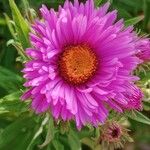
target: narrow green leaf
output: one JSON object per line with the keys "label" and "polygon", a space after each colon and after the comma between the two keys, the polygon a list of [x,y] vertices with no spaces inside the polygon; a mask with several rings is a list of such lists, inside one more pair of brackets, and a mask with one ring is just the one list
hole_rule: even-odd
{"label": "narrow green leaf", "polygon": [[140,72],[138,76],[139,76],[142,82],[146,82],[150,80],[150,71],[145,71],[147,72]]}
{"label": "narrow green leaf", "polygon": [[144,21],[143,25],[145,29],[146,28],[147,30],[147,27],[150,21],[150,15],[149,11],[150,7],[150,0],[143,0],[143,6],[144,4],[143,9],[145,18]]}
{"label": "narrow green leaf", "polygon": [[17,6],[14,1],[15,0],[9,0],[9,3],[11,8],[13,19],[13,20],[15,23],[16,30],[18,35],[19,41],[22,43],[23,47],[24,48],[30,47],[28,46],[30,45],[29,42],[28,36],[29,30],[29,26],[22,16],[18,8],[17,7]]}
{"label": "narrow green leaf", "polygon": [[24,102],[25,103],[21,102],[20,97],[22,93],[21,91],[17,91],[17,92],[10,94],[0,99],[0,113],[1,111],[3,112],[7,111],[8,112],[16,112],[14,113],[18,112],[21,113],[27,111],[28,109],[28,104]]}
{"label": "narrow green leaf", "polygon": [[[56,140],[61,142],[63,145],[65,150],[71,150],[71,146],[74,146],[72,145],[71,144],[68,140],[68,134],[63,134],[63,135],[58,133],[58,135],[57,133],[55,137],[57,138],[55,138]],[[53,145],[52,143],[51,145]],[[52,150],[53,150],[53,149],[52,148]]]}
{"label": "narrow green leaf", "polygon": [[25,16],[26,16],[28,21],[31,23],[33,23],[35,19],[36,17],[37,19],[37,15],[35,10],[31,8],[30,8],[28,0],[22,0],[23,5],[24,9]]}
{"label": "narrow green leaf", "polygon": [[5,19],[1,18],[0,19],[0,25],[4,25],[2,26],[6,25],[6,23]]}
{"label": "narrow green leaf", "polygon": [[38,146],[41,150],[42,149],[49,144],[54,137],[55,132],[53,119],[50,115],[49,117],[49,120],[48,129],[45,141],[44,142],[44,143]]}
{"label": "narrow green leaf", "polygon": [[8,26],[10,32],[14,39],[16,39],[16,32],[14,28],[15,23],[12,21],[6,13],[4,13],[5,18],[7,26]]}
{"label": "narrow green leaf", "polygon": [[1,66],[0,67],[0,75],[7,76],[11,77],[10,78],[15,80],[19,82],[22,82],[22,77],[21,77],[15,73]]}
{"label": "narrow green leaf", "polygon": [[149,111],[150,111],[150,101],[144,101],[143,104],[144,110]]}
{"label": "narrow green leaf", "polygon": [[95,6],[98,7],[99,7],[102,1],[103,0],[95,0]]}
{"label": "narrow green leaf", "polygon": [[57,140],[53,140],[52,143],[55,149],[56,150],[64,150],[64,147],[62,143],[61,143]]}
{"label": "narrow green leaf", "polygon": [[130,13],[124,8],[120,7],[120,4],[119,6],[115,6],[115,9],[117,9],[119,18],[125,18],[123,19],[127,20],[132,17]]}
{"label": "narrow green leaf", "polygon": [[14,39],[10,39],[7,43],[7,46],[12,45],[15,47],[18,52],[18,53],[22,58],[23,61],[21,62],[23,63],[28,60],[30,59],[25,53],[25,52],[22,46],[18,41],[17,43]]}
{"label": "narrow green leaf", "polygon": [[125,5],[126,5],[131,8],[133,7],[134,8],[140,5],[137,1],[136,3],[137,0],[135,1],[131,0],[133,1],[129,0],[121,0],[120,2],[124,4]]}
{"label": "narrow green leaf", "polygon": [[125,26],[135,25],[136,24],[145,18],[144,17],[142,14],[141,16],[140,16],[133,18],[130,19],[125,21]]}
{"label": "narrow green leaf", "polygon": [[[79,139],[83,139],[82,138],[94,136],[94,131],[93,133],[94,129],[93,130],[85,127],[79,132],[77,132]],[[95,128],[95,130],[96,130],[96,129]]]}
{"label": "narrow green leaf", "polygon": [[130,118],[134,120],[145,124],[150,125],[150,119],[141,113],[137,111],[133,111],[135,112],[127,112],[126,115]]}
{"label": "narrow green leaf", "polygon": [[68,140],[71,150],[81,150],[81,144],[78,136],[77,133],[72,130],[71,129],[68,135]]}
{"label": "narrow green leaf", "polygon": [[[21,88],[22,86],[23,78],[11,71],[1,66],[0,67],[0,87],[4,88],[5,90],[9,92],[13,92]],[[7,84],[6,82],[7,80]]]}
{"label": "narrow green leaf", "polygon": [[36,132],[29,144],[27,148],[27,150],[32,150],[32,148],[37,139],[42,133],[44,129],[44,126],[48,123],[49,119],[49,115],[46,115],[46,116],[42,122],[40,127]]}

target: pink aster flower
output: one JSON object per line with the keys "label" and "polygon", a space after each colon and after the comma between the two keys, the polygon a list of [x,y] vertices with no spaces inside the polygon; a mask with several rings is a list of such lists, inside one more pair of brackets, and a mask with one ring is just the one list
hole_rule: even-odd
{"label": "pink aster flower", "polygon": [[124,95],[124,100],[125,98],[128,103],[128,104],[124,106],[125,108],[126,109],[131,110],[135,109],[138,110],[142,110],[142,102],[143,94],[140,89],[135,86],[136,85],[129,84],[125,84],[127,90],[125,91],[123,95]]}
{"label": "pink aster flower", "polygon": [[30,88],[22,97],[23,100],[30,98],[32,99],[32,107],[38,114],[46,111],[50,111],[55,119],[62,118],[60,119],[67,120],[74,119],[78,128],[80,128],[87,123],[97,126],[100,123],[104,123],[108,115],[109,111],[108,107],[121,112],[128,106],[131,97],[125,96],[126,91],[132,92],[132,90],[128,90],[127,85],[133,85],[137,78],[132,75],[132,72],[136,67],[140,60],[135,55],[136,52],[134,40],[134,35],[132,31],[132,27],[126,28],[124,27],[123,20],[116,21],[117,15],[117,10],[107,12],[109,7],[109,3],[107,3],[101,7],[96,9],[93,0],[89,0],[84,4],[75,0],[73,3],[66,1],[63,7],[60,6],[57,12],[52,9],[48,10],[46,6],[44,6],[40,9],[42,14],[42,20],[37,20],[32,27],[33,31],[30,36],[32,47],[26,50],[27,55],[33,59],[26,63],[23,71],[24,73],[24,77],[28,81],[23,85]]}
{"label": "pink aster flower", "polygon": [[138,38],[136,42],[136,48],[138,52],[137,53],[137,58],[138,56],[141,60],[146,61],[150,61],[150,39],[148,38]]}

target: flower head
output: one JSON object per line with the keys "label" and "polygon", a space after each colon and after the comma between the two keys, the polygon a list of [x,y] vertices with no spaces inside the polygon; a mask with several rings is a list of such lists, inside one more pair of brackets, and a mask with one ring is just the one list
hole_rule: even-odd
{"label": "flower head", "polygon": [[122,127],[118,124],[115,122],[109,122],[108,124],[107,122],[105,126],[104,124],[104,128],[102,132],[101,138],[103,141],[116,142],[120,141],[120,137],[122,136]]}
{"label": "flower head", "polygon": [[128,101],[128,104],[124,106],[125,108],[126,109],[131,110],[135,109],[140,110],[142,110],[142,102],[143,94],[139,88],[138,88],[134,85],[128,84],[130,85],[126,85],[127,89],[127,90],[124,94],[125,99]]}
{"label": "flower head", "polygon": [[138,56],[141,60],[146,61],[150,61],[150,39],[148,38],[143,38],[145,37],[141,38],[137,38],[136,44],[136,48],[138,52],[137,53],[137,58]]}
{"label": "flower head", "polygon": [[124,145],[127,141],[132,142],[134,141],[131,138],[128,133],[128,129],[127,129],[123,126],[122,125],[115,121],[113,121],[109,122],[111,121],[105,123],[101,129],[101,132],[100,139],[99,139],[102,144],[102,149],[112,149],[112,150],[114,149],[123,148]]}
{"label": "flower head", "polygon": [[55,119],[61,118],[65,121],[66,120],[75,119],[78,128],[80,128],[87,123],[90,123],[96,127],[99,123],[104,123],[109,113],[108,107],[122,112],[126,106],[127,108],[130,97],[126,96],[125,98],[124,94],[127,90],[127,85],[132,85],[137,78],[132,75],[132,72],[136,67],[140,60],[135,56],[136,52],[134,40],[134,36],[132,27],[125,28],[122,20],[116,21],[117,15],[117,11],[115,10],[108,13],[109,3],[108,3],[97,9],[94,6],[94,0],[89,0],[84,4],[76,0],[72,3],[67,0],[66,1],[63,7],[60,6],[57,12],[52,9],[48,10],[46,6],[44,6],[40,9],[42,14],[42,20],[37,20],[32,27],[33,31],[30,36],[32,47],[26,50],[27,55],[33,59],[26,63],[23,72],[24,72],[24,76],[27,80],[24,86],[31,88],[22,97],[22,99],[32,98],[32,107],[38,114],[46,111],[50,111]]}

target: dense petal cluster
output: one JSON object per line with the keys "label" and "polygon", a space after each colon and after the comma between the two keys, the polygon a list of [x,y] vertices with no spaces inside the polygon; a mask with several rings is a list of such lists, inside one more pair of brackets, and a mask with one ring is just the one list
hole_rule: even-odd
{"label": "dense petal cluster", "polygon": [[146,61],[150,61],[150,39],[149,38],[141,37],[142,38],[137,38],[136,42],[134,43],[136,43],[137,55],[141,60]]}
{"label": "dense petal cluster", "polygon": [[[78,128],[80,128],[87,123],[90,123],[96,127],[99,123],[104,123],[108,115],[110,109],[113,109],[119,112],[123,112],[124,109],[135,109],[139,106],[134,106],[136,100],[141,103],[141,91],[133,84],[138,78],[132,75],[132,72],[140,62],[136,55],[136,51],[134,39],[134,35],[132,27],[125,28],[122,20],[116,21],[117,15],[117,11],[115,10],[108,13],[109,3],[107,3],[99,8],[95,9],[93,0],[88,0],[85,4],[77,2],[79,0],[74,0],[74,3],[66,1],[63,7],[60,6],[57,12],[52,9],[48,10],[46,6],[41,7],[42,20],[37,20],[32,27],[33,32],[30,35],[31,43],[33,47],[26,50],[27,55],[33,59],[26,63],[23,71],[24,73],[24,77],[28,81],[23,85],[30,88],[22,97],[24,99],[32,98],[32,107],[38,114],[46,111],[50,111],[55,119],[61,118],[64,120],[74,119]],[[90,65],[86,67],[85,62]],[[133,85],[137,91],[132,89]],[[82,67],[78,67],[79,64]],[[84,75],[81,74],[83,71]]]}
{"label": "dense petal cluster", "polygon": [[122,128],[122,126],[116,122],[107,122],[102,129],[101,133],[100,140],[108,142],[115,142],[113,143],[120,141],[121,137],[123,133]]}
{"label": "dense petal cluster", "polygon": [[108,121],[110,122],[106,122],[100,130],[101,134],[100,132],[100,139],[99,139],[102,146],[102,149],[121,149],[123,148],[125,143],[128,141],[133,142],[133,141],[129,135],[128,132],[129,130],[127,129],[122,125],[118,122],[112,121]]}
{"label": "dense petal cluster", "polygon": [[128,100],[128,104],[124,106],[126,110],[127,109],[131,110],[135,109],[138,110],[142,110],[143,106],[142,108],[142,100],[143,94],[139,88],[138,89],[135,85],[129,84],[124,85],[126,86],[127,90],[128,91],[124,92],[124,97],[125,95],[124,100],[125,98],[127,102]]}

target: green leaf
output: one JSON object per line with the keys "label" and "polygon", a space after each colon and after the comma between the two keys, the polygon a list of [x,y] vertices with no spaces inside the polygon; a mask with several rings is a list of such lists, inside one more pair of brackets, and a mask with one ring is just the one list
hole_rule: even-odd
{"label": "green leaf", "polygon": [[135,112],[127,112],[126,115],[130,118],[138,122],[144,123],[145,124],[150,125],[150,119],[141,113],[137,111],[133,111]]}
{"label": "green leaf", "polygon": [[125,0],[121,0],[120,2],[121,2],[125,5],[126,5],[131,8],[133,7],[134,8],[140,5],[137,1],[139,0],[134,1],[128,0],[123,1]]}
{"label": "green leaf", "polygon": [[82,139],[82,138],[94,136],[94,131],[93,133],[94,129],[95,128],[91,129],[87,128],[88,127],[84,127],[80,132],[77,132],[79,138]]}
{"label": "green leaf", "polygon": [[4,14],[5,18],[7,26],[8,26],[10,32],[14,39],[16,39],[16,32],[14,28],[15,26],[14,27],[15,24],[9,17],[5,12]]}
{"label": "green leaf", "polygon": [[54,128],[53,120],[52,117],[48,116],[50,115],[48,113],[42,122],[39,128],[35,133],[26,150],[32,150],[33,147],[38,139],[38,137],[42,134],[44,129],[47,124],[48,124],[48,129],[45,141],[44,142],[44,143],[38,146],[41,150],[42,149],[49,144],[52,139],[53,139],[55,131]]}
{"label": "green leaf", "polygon": [[22,16],[18,8],[17,7],[17,6],[14,1],[15,0],[9,0],[9,3],[11,8],[13,19],[13,20],[15,23],[16,30],[18,35],[19,40],[22,44],[24,49],[25,48],[26,48],[30,46],[29,41],[28,35],[29,31],[29,26]]}
{"label": "green leaf", "polygon": [[[57,133],[55,137],[56,140],[61,142],[63,145],[65,150],[71,150],[71,146],[72,146],[70,142],[69,144],[68,138],[68,134],[61,134]],[[53,144],[52,143],[52,145],[53,145]],[[53,149],[52,148],[52,150],[53,150]]]}
{"label": "green leaf", "polygon": [[34,22],[35,18],[37,18],[37,15],[35,10],[31,8],[30,8],[28,0],[22,0],[24,10],[25,16],[26,16],[28,21],[32,23]]}
{"label": "green leaf", "polygon": [[5,19],[1,18],[0,19],[0,25],[1,25],[5,26],[6,24],[6,23]]}
{"label": "green leaf", "polygon": [[[1,35],[0,33],[1,38],[0,43],[0,67],[2,64],[4,68],[5,67],[11,70],[16,71],[18,71],[15,69],[19,69],[15,66],[15,64],[16,50],[12,47],[7,47],[6,44],[6,39],[7,41],[6,37],[4,40],[4,36],[8,36],[10,34],[7,28],[7,30],[4,29],[8,27],[7,26],[4,28],[0,28],[0,32],[3,31],[5,35]],[[1,73],[1,69],[0,71]]]}
{"label": "green leaf", "polygon": [[150,101],[144,101],[143,104],[144,110],[146,111],[150,111]]}
{"label": "green leaf", "polygon": [[116,6],[113,8],[117,9],[119,18],[125,18],[123,19],[127,20],[132,17],[130,13],[124,8],[119,7],[121,6]]}
{"label": "green leaf", "polygon": [[146,71],[144,72],[140,72],[138,76],[139,76],[142,82],[146,82],[150,80],[150,71]]}
{"label": "green leaf", "polygon": [[64,150],[64,147],[62,143],[57,140],[53,140],[52,143],[55,149],[56,150]]}
{"label": "green leaf", "polygon": [[81,144],[78,136],[77,133],[70,129],[70,131],[68,135],[68,140],[71,150],[81,150]]}
{"label": "green leaf", "polygon": [[32,135],[33,130],[34,132],[35,125],[36,125],[33,117],[24,117],[22,118],[21,118],[11,124],[4,129],[0,135],[0,149],[5,149],[10,150],[8,149],[15,150],[26,150],[26,148],[29,143],[31,139],[30,139]]}
{"label": "green leaf", "polygon": [[18,52],[18,53],[22,58],[22,63],[23,63],[30,59],[25,53],[25,52],[22,46],[18,41],[17,43],[14,39],[11,39],[7,42],[7,46],[12,45],[15,47]]}
{"label": "green leaf", "polygon": [[1,66],[0,67],[0,87],[4,88],[4,89],[10,93],[15,91],[21,88],[22,87],[23,79],[23,78],[11,71]]}
{"label": "green leaf", "polygon": [[98,7],[99,7],[102,1],[103,0],[95,0],[95,6]]}
{"label": "green leaf", "polygon": [[0,112],[16,112],[14,113],[18,112],[21,113],[27,111],[28,109],[28,103],[22,102],[21,103],[20,97],[22,93],[23,92],[19,91],[14,93],[13,93],[6,96],[0,99]]}
{"label": "green leaf", "polygon": [[149,14],[150,6],[150,0],[143,0],[144,7],[142,8],[144,8],[143,12],[144,10],[144,15],[145,17],[143,25],[144,25],[144,28],[148,28],[148,25],[150,21],[150,12]]}
{"label": "green leaf", "polygon": [[[49,144],[54,137],[55,132],[53,118],[52,117],[48,115],[47,117],[49,117],[48,131],[47,132],[46,138],[43,144],[42,144],[38,146],[41,150],[42,149]],[[44,127],[44,124],[43,125]]]}
{"label": "green leaf", "polygon": [[139,22],[144,19],[144,16],[142,14],[141,16],[135,17],[125,21],[125,26],[128,26],[137,24]]}

